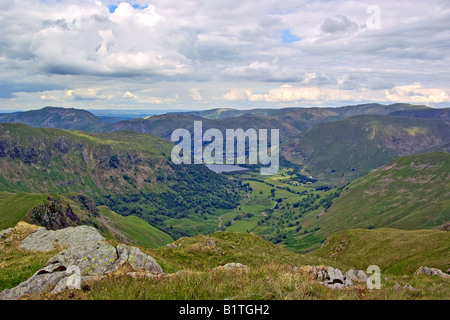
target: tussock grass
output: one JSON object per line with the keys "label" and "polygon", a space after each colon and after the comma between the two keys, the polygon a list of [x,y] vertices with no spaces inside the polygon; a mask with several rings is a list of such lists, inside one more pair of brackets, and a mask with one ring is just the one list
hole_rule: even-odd
{"label": "tussock grass", "polygon": [[14,287],[24,281],[31,277],[34,273],[45,265],[49,258],[56,254],[57,250],[44,253],[31,252],[19,248],[20,242],[30,234],[34,232],[39,227],[22,222],[19,222],[12,233],[9,234],[4,238],[0,240],[0,291]]}
{"label": "tussock grass", "polygon": [[391,229],[376,229],[372,230],[357,229],[346,231],[332,235],[320,249],[310,254],[312,256],[327,259],[335,265],[343,265],[364,270],[370,265],[378,265],[384,273],[400,275],[411,275],[421,266],[434,267],[446,271],[450,266],[450,233],[445,231],[435,230],[414,230],[414,231]]}

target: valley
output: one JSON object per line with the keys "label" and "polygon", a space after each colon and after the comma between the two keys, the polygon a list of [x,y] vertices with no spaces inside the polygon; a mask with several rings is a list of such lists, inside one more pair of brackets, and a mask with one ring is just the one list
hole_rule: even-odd
{"label": "valley", "polygon": [[[447,149],[450,139],[450,122],[443,111],[422,106],[403,104],[388,105],[370,104],[335,108],[302,108],[238,110],[224,109],[185,113],[170,113],[137,119],[103,122],[85,110],[52,108],[0,116],[0,230],[12,228],[24,222],[55,230],[86,225],[96,228],[109,243],[135,245],[158,260],[166,274],[186,270],[198,274],[182,276],[177,283],[168,281],[167,286],[188,286],[189,281],[201,281],[205,287],[194,294],[171,295],[170,290],[164,293],[169,298],[202,299],[212,282],[210,269],[228,263],[238,262],[250,266],[252,271],[239,281],[248,276],[259,284],[259,275],[283,270],[289,274],[293,266],[324,264],[346,269],[353,268],[365,269],[369,264],[378,264],[389,276],[385,285],[392,286],[425,265],[447,271],[450,240],[447,230],[450,217],[450,156]],[[203,122],[203,129],[279,129],[281,146],[280,167],[276,175],[261,175],[259,165],[240,164],[240,170],[211,170],[205,165],[175,165],[170,158],[173,143],[169,141],[171,132],[179,127],[193,131],[194,120]],[[82,298],[102,298],[137,294],[120,288],[112,279],[93,284],[111,288],[112,296],[87,295]],[[427,281],[408,278],[419,286],[423,297],[446,296],[445,280],[436,279],[443,288],[432,294]],[[338,295],[317,289],[316,297],[363,298],[354,291]],[[392,297],[411,298],[408,294],[382,291],[378,293],[364,292],[372,298]],[[295,289],[288,295],[295,299],[308,297],[308,292]],[[221,299],[231,294],[235,297],[248,298],[230,289],[215,296]],[[260,299],[280,298],[260,289],[255,289]],[[27,275],[44,261],[37,259]],[[10,287],[21,281],[17,279],[2,286]],[[223,287],[234,285],[223,278]],[[416,248],[414,257],[408,254],[411,247]],[[260,269],[262,264],[269,264],[269,271]],[[204,245],[213,240],[212,248]],[[269,284],[275,289],[280,283]],[[131,289],[138,284],[130,282]]]}

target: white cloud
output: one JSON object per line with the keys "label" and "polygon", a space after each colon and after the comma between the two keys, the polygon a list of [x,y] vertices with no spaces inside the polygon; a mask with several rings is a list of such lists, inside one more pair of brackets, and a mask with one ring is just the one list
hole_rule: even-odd
{"label": "white cloud", "polygon": [[423,88],[420,83],[414,83],[416,84],[401,86],[397,86],[386,92],[386,99],[393,101],[399,102],[404,101],[408,101],[412,103],[421,104],[426,104],[450,102],[450,90],[446,90],[441,88]]}
{"label": "white cloud", "polygon": [[[257,3],[249,1],[154,0],[148,6],[143,2],[94,1],[90,0],[0,1],[2,37],[0,43],[0,109],[13,105],[19,108],[38,108],[43,101],[54,101],[66,105],[85,107],[142,107],[147,104],[158,104],[170,107],[204,107],[244,101],[250,106],[258,106],[261,102],[274,107],[291,103],[345,103],[349,101],[397,101],[417,103],[447,103],[450,85],[450,36],[448,25],[450,9],[445,2],[434,0],[407,5],[403,2],[382,0],[377,2],[381,15],[381,28],[373,31],[367,27],[367,3],[351,1],[320,1],[262,0]],[[282,40],[285,34],[296,35],[296,42]],[[86,88],[98,88],[97,92],[89,93]],[[112,13],[107,5],[118,5]],[[72,90],[72,96],[66,96],[67,90]],[[153,92],[144,92],[151,87]],[[134,96],[123,96],[128,92]]]}
{"label": "white cloud", "polygon": [[189,90],[190,94],[189,95],[193,100],[198,101],[202,101],[203,99],[203,98],[199,92],[199,90],[194,88]]}
{"label": "white cloud", "polygon": [[278,103],[301,102],[307,103],[314,102],[324,103],[336,101],[374,101],[390,103],[395,102],[408,102],[418,104],[450,103],[450,95],[445,89],[439,88],[424,88],[419,84],[400,86],[395,87],[390,90],[374,90],[362,89],[346,90],[330,88],[308,87],[296,87],[286,84],[276,88],[271,89],[264,93],[256,93],[251,89],[235,88],[223,95],[223,99],[231,101],[242,101],[261,102]]}

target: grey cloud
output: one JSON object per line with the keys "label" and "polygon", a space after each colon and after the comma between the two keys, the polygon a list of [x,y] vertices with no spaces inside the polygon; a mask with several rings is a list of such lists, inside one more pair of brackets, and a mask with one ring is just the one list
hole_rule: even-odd
{"label": "grey cloud", "polygon": [[[0,82],[9,79],[25,83],[38,76],[41,82],[59,82],[72,89],[109,81],[120,91],[124,84],[131,93],[134,88],[129,83],[143,83],[174,95],[195,87],[202,92],[214,91],[202,103],[219,103],[226,88],[248,87],[257,92],[259,88],[278,87],[280,83],[351,91],[363,88],[377,92],[397,86],[418,82],[425,88],[437,84],[444,88],[450,87],[449,66],[450,35],[448,31],[449,8],[435,9],[443,4],[438,0],[432,0],[409,7],[390,1],[380,1],[382,17],[380,30],[370,30],[363,27],[367,17],[365,5],[358,2],[303,1],[279,0],[263,0],[256,2],[240,1],[153,0],[154,12],[160,19],[153,23],[150,11],[125,8],[122,16],[110,14],[104,5],[119,2],[106,0],[102,7],[90,0],[76,2],[82,12],[80,30],[67,29],[66,12],[72,1],[60,0],[38,1],[22,0],[14,2],[1,1]],[[287,44],[280,41],[280,34],[285,30],[301,35],[303,41]],[[5,98],[14,98],[16,88],[4,87],[0,93]],[[91,102],[106,105],[113,102],[99,99]],[[37,83],[36,91],[31,87],[23,92],[37,92],[41,89]],[[180,93],[180,97],[189,97],[189,94]],[[348,73],[347,79],[339,78]]]}
{"label": "grey cloud", "polygon": [[332,18],[327,18],[323,24],[321,26],[321,30],[326,33],[332,33],[353,32],[357,30],[358,28],[357,24],[345,16],[340,15]]}

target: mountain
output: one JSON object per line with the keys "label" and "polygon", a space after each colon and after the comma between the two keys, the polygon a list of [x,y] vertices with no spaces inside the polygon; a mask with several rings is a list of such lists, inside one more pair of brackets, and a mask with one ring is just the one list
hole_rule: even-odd
{"label": "mountain", "polygon": [[185,114],[190,114],[210,119],[222,119],[241,116],[241,115],[264,116],[278,115],[279,116],[298,113],[302,114],[309,113],[316,113],[321,110],[325,110],[333,112],[334,114],[347,117],[357,115],[386,115],[395,111],[420,109],[424,108],[431,109],[423,105],[415,105],[402,103],[398,103],[389,105],[384,105],[376,103],[371,103],[369,104],[363,104],[339,107],[309,107],[299,107],[293,108],[291,107],[279,109],[251,109],[243,110],[228,108],[219,108],[201,111],[196,111],[174,112],[172,113]]}
{"label": "mountain", "polygon": [[389,114],[391,116],[402,116],[409,117],[424,118],[433,119],[450,120],[450,109],[439,109],[425,108],[427,109],[422,109],[406,110],[396,111]]}
{"label": "mountain", "polygon": [[319,124],[282,145],[282,153],[289,161],[304,165],[306,171],[312,174],[314,178],[329,182],[333,184],[342,184],[361,176],[397,157],[418,153],[430,148],[450,142],[450,122],[439,120],[384,116],[370,116],[365,115],[352,117],[338,121]]}
{"label": "mountain", "polygon": [[393,113],[393,112],[408,111],[420,109],[432,109],[424,105],[417,105],[402,103],[397,103],[389,105],[385,105],[374,103],[364,104],[349,106],[335,108],[336,112],[342,116],[348,117],[358,115],[387,115]]}
{"label": "mountain", "polygon": [[[213,231],[217,226],[217,216],[223,209],[234,209],[238,205],[240,196],[238,182],[231,182],[225,176],[217,174],[202,165],[175,165],[170,160],[170,155],[173,144],[155,136],[138,134],[132,131],[120,131],[109,133],[94,134],[77,131],[67,131],[59,129],[32,128],[22,124],[0,124],[0,191],[36,193],[54,192],[60,194],[75,192],[85,194],[94,199],[97,205],[106,205],[121,215],[136,215],[144,219],[175,237],[202,232]],[[184,223],[174,227],[174,223],[180,221]]]}
{"label": "mountain", "polygon": [[302,222],[303,227],[319,231],[299,236],[300,241],[311,246],[307,241],[315,241],[317,246],[320,240],[326,238],[333,233],[348,229],[363,228],[367,229],[390,228],[410,230],[435,228],[450,222],[450,154],[441,152],[414,155],[398,158],[342,188],[338,198],[333,199],[331,207],[326,210],[320,210],[306,217]]}
{"label": "mountain", "polygon": [[[383,115],[402,110],[413,110],[427,107],[407,104],[396,104],[387,106],[379,104],[365,104],[333,108],[296,108],[239,110],[235,109],[214,109],[202,111],[182,112],[171,112],[164,114],[143,117],[146,113],[129,113],[124,112],[109,113],[97,111],[98,117],[86,110],[49,107],[37,110],[0,115],[0,122],[23,123],[33,127],[57,128],[69,130],[79,130],[89,132],[110,132],[120,130],[131,130],[141,133],[152,134],[170,140],[171,133],[176,129],[183,128],[191,130],[194,121],[203,121],[204,129],[217,128],[224,132],[227,129],[279,129],[282,140],[295,136],[317,124],[344,119],[349,116],[366,114],[373,115]],[[137,119],[129,119],[135,114]]]}
{"label": "mountain", "polygon": [[189,114],[167,114],[148,117],[144,119],[137,119],[122,121],[106,126],[104,131],[112,132],[118,130],[133,130],[141,133],[152,134],[170,140],[172,132],[179,128],[187,129],[193,134],[194,121],[202,121],[203,131],[212,128],[219,129],[225,134],[225,129],[236,129],[241,128],[245,130],[252,128],[257,130],[260,129],[279,129],[281,139],[283,139],[298,134],[300,131],[289,123],[282,121],[275,117],[263,117],[261,116],[255,117],[247,115],[242,115],[237,117],[221,119],[209,119]]}
{"label": "mountain", "polygon": [[39,110],[35,110],[4,115],[0,116],[0,123],[22,123],[32,127],[59,128],[69,130],[77,130],[93,132],[101,131],[103,124],[100,120],[91,113],[82,109],[50,107],[46,107]]}

